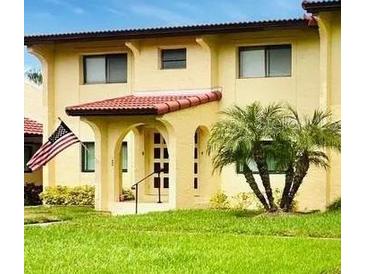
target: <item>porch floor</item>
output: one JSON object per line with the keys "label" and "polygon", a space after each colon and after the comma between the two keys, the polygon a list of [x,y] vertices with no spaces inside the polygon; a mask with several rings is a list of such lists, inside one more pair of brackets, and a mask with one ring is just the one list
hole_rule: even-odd
{"label": "porch floor", "polygon": [[[111,211],[112,215],[134,215],[135,213],[135,201],[127,201],[123,202],[115,202],[112,206]],[[149,203],[143,202],[139,202],[138,205],[138,214],[143,214],[151,212],[167,211],[171,209],[170,208],[168,202],[162,203],[153,202]]]}

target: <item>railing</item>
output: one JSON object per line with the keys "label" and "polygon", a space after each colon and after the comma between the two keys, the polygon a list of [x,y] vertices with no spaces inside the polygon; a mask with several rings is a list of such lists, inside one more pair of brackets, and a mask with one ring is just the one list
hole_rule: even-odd
{"label": "railing", "polygon": [[[135,190],[135,214],[138,214],[138,185],[150,177],[155,174],[158,174],[158,177],[160,177],[160,173],[165,171],[163,170],[165,169],[160,169],[157,171],[155,171],[151,173],[145,177],[140,180],[136,183],[131,186],[131,189]],[[159,179],[158,195],[158,199],[157,203],[162,203],[161,198],[161,183]]]}

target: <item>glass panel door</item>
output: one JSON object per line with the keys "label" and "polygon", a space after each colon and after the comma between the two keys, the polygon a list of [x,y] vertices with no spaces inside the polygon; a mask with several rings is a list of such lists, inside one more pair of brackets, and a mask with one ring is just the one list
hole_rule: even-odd
{"label": "glass panel door", "polygon": [[157,172],[159,170],[163,169],[164,171],[160,173],[160,177],[157,173],[153,175],[152,187],[151,190],[153,194],[157,194],[157,189],[161,186],[161,193],[166,194],[168,193],[169,183],[169,157],[168,152],[167,145],[164,139],[161,134],[157,132],[153,132],[153,138],[152,136],[153,141],[152,156],[153,159],[152,164],[152,169]]}

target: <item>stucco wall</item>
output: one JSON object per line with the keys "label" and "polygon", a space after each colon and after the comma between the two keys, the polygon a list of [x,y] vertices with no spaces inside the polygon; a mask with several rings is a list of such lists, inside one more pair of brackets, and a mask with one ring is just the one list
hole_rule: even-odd
{"label": "stucco wall", "polygon": [[42,123],[43,118],[42,105],[42,86],[39,86],[31,82],[25,80],[24,85],[24,117],[31,118],[29,119],[35,120],[40,123]]}
{"label": "stucco wall", "polygon": [[[54,109],[47,110],[48,115],[54,111],[54,115],[47,122],[53,125],[53,130],[58,122],[56,116],[60,116],[83,141],[94,141],[94,136],[90,126],[80,121],[79,117],[70,117],[65,114],[65,107],[72,105],[130,94],[134,91],[196,89],[209,87],[214,83],[222,88],[223,97],[219,104],[220,111],[231,104],[245,105],[257,100],[263,103],[278,102],[287,102],[297,107],[300,113],[310,113],[320,106],[320,92],[321,86],[319,33],[315,28],[305,30],[277,31],[210,36],[204,37],[212,49],[205,48],[197,41],[197,37],[148,39],[128,44],[118,41],[60,44],[49,50],[52,70],[45,76],[49,90],[44,95],[48,101],[54,102]],[[238,79],[238,46],[273,45],[275,44],[292,44],[292,73],[291,77],[270,78]],[[128,54],[128,82],[124,84],[100,84],[86,85],[82,83],[82,55],[89,54],[117,53],[124,52]],[[339,187],[339,181],[332,187],[333,191],[328,194],[329,185],[338,177],[338,172],[330,173],[312,167],[300,193],[300,208],[305,209],[323,209],[328,201],[327,196],[337,196]],[[54,175],[47,179],[47,184],[94,184],[94,173],[81,173],[80,145],[75,145],[63,152],[54,159],[55,167]],[[161,49],[187,47],[187,68],[175,70],[159,70],[159,53]],[[219,180],[222,190],[231,195],[248,190],[241,175],[236,175],[235,166],[224,168]],[[333,92],[330,98],[331,103],[338,109],[339,103],[339,48],[337,44],[332,47],[333,67],[331,82]],[[273,188],[282,187],[283,175],[274,175],[273,180]],[[339,170],[338,156],[334,156],[333,169]],[[334,26],[333,41],[339,40],[339,31]],[[187,121],[195,117],[182,111],[183,119]],[[131,174],[128,180],[136,180],[136,176]],[[51,130],[48,126],[44,133],[49,135]],[[330,177],[329,183],[325,180]],[[53,108],[49,102],[48,107]]]}

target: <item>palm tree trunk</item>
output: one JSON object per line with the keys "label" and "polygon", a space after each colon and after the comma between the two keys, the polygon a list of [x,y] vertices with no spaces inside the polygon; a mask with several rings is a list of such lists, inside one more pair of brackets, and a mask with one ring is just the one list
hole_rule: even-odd
{"label": "palm tree trunk", "polygon": [[264,207],[264,208],[266,211],[270,211],[270,208],[264,196],[259,189],[254,177],[252,171],[248,169],[247,171],[245,168],[244,173],[244,175],[246,179],[246,180],[249,185],[251,189]]}
{"label": "palm tree trunk", "polygon": [[273,212],[277,210],[277,207],[274,201],[270,180],[269,172],[268,167],[264,153],[262,148],[261,145],[257,145],[254,150],[254,159],[257,165],[257,166],[262,183],[264,187],[267,198],[269,203],[270,209]]}
{"label": "palm tree trunk", "polygon": [[292,165],[291,165],[287,168],[285,178],[285,184],[280,204],[280,208],[283,209],[284,209],[288,199],[288,195],[290,190],[292,186],[294,175],[294,170]]}
{"label": "palm tree trunk", "polygon": [[309,168],[309,159],[307,154],[303,154],[299,159],[296,164],[295,170],[292,187],[291,188],[288,195],[285,207],[284,206],[284,211],[288,212],[292,210],[292,205],[294,198],[302,183],[304,178],[306,175]]}

